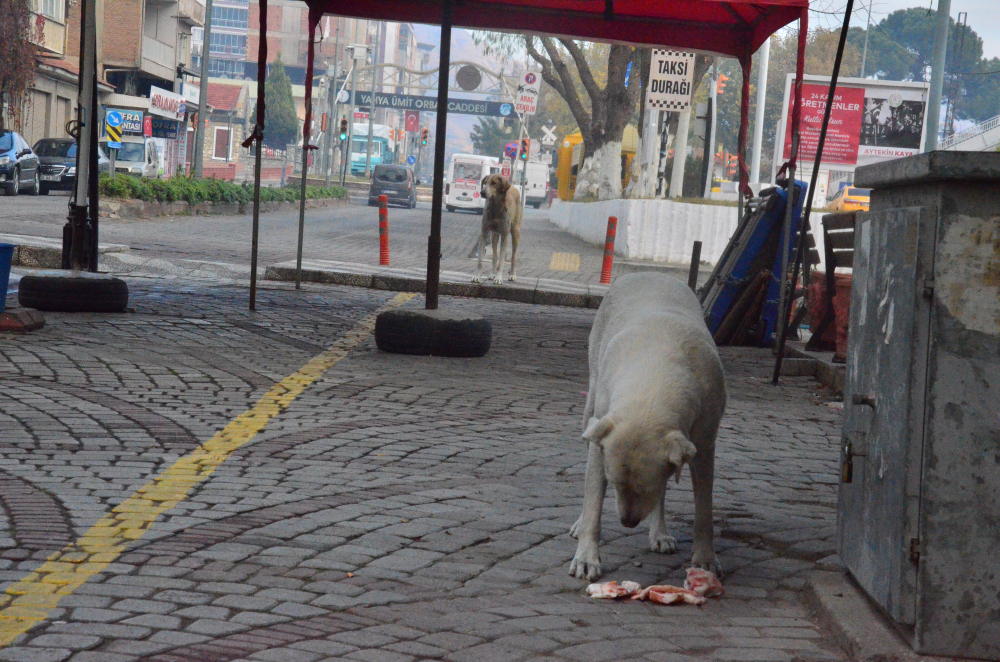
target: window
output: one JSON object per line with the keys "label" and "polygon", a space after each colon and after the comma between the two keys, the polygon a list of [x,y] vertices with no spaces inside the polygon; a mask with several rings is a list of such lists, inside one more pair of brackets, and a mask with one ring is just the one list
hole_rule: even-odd
{"label": "window", "polygon": [[231,144],[230,135],[230,131],[228,127],[216,127],[215,132],[215,138],[213,154],[213,159],[225,160],[229,161]]}
{"label": "window", "polygon": [[241,78],[245,76],[244,60],[231,60],[212,57],[209,60],[209,75],[213,77],[230,78]]}
{"label": "window", "polygon": [[248,28],[248,9],[235,8],[229,7],[213,6],[212,17],[212,27],[217,27]]}
{"label": "window", "polygon": [[63,10],[63,0],[36,0],[35,5],[36,11],[46,16],[60,22],[64,21]]}
{"label": "window", "polygon": [[210,53],[221,54],[246,55],[247,49],[247,35],[242,35],[219,33],[212,33],[211,38]]}

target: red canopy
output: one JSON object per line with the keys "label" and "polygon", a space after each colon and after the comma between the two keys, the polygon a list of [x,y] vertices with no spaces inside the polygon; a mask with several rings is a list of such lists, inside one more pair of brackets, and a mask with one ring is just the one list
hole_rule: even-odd
{"label": "red canopy", "polygon": [[[808,0],[613,0],[457,0],[453,10],[454,26],[477,29],[554,34],[583,39],[667,46],[679,49],[708,51],[743,59],[757,50],[771,34],[800,17],[809,4]],[[378,20],[440,24],[442,11],[441,0],[305,0],[310,8],[324,13]]]}

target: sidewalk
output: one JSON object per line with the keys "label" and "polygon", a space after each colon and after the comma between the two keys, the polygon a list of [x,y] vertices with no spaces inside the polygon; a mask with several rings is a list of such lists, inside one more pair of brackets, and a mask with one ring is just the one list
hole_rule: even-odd
{"label": "sidewalk", "polygon": [[[119,315],[48,315],[45,329],[33,335],[4,337],[0,347],[0,568],[6,591],[0,611],[0,660],[99,662],[410,660],[647,660],[651,662],[841,660],[843,655],[811,619],[801,598],[807,572],[832,564],[837,477],[837,414],[811,378],[784,378],[780,387],[768,386],[772,356],[762,349],[722,348],[730,395],[718,445],[715,520],[727,594],[701,608],[590,601],[566,570],[576,544],[566,533],[580,510],[586,453],[579,439],[587,377],[586,350],[593,310],[444,297],[441,306],[479,312],[494,323],[494,347],[485,359],[458,360],[381,354],[368,334],[373,312],[389,304],[420,305],[391,292],[338,286],[261,282],[256,313],[247,312],[245,288],[198,278],[129,278],[135,313]],[[680,582],[691,552],[692,503],[688,472],[667,494],[669,521],[681,547],[675,556],[649,553],[645,527],[627,531],[616,521],[612,496],[606,501],[602,553],[607,579]],[[91,543],[51,557],[86,534]],[[49,609],[51,585],[65,594]],[[268,391],[291,399],[278,406]]]}

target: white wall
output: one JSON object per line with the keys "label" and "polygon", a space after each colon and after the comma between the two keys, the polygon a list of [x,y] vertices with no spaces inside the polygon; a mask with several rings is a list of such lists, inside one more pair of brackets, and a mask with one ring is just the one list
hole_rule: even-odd
{"label": "white wall", "polygon": [[606,235],[608,216],[616,216],[618,220],[615,254],[627,258],[682,264],[689,264],[694,240],[703,242],[701,260],[715,264],[721,256],[730,237],[737,227],[738,212],[736,207],[684,203],[667,200],[621,199],[587,203],[553,201],[549,219],[559,227],[591,244],[603,247]]}

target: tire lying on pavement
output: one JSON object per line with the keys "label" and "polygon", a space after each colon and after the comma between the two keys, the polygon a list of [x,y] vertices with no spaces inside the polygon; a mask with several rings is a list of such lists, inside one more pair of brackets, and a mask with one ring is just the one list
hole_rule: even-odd
{"label": "tire lying on pavement", "polygon": [[491,345],[492,333],[490,322],[476,314],[441,310],[390,310],[379,314],[376,320],[375,333],[376,344],[379,350],[393,353],[450,357],[481,357],[488,353]]}
{"label": "tire lying on pavement", "polygon": [[62,312],[124,312],[128,305],[128,286],[123,280],[105,275],[81,272],[60,271],[22,276],[18,286],[18,301],[21,306],[43,311]]}

